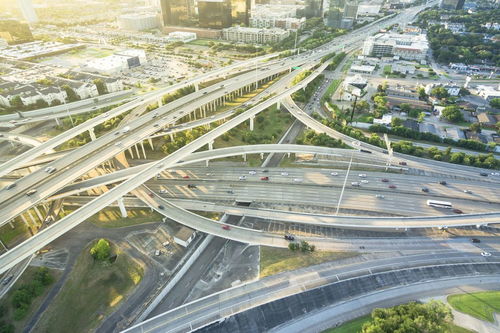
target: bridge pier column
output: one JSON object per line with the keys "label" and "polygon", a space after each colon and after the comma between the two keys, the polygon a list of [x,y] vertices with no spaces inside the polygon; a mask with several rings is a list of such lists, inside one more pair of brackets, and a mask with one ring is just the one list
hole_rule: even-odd
{"label": "bridge pier column", "polygon": [[281,101],[278,101],[277,104],[277,109],[280,109],[281,107]]}
{"label": "bridge pier column", "polygon": [[200,90],[199,89],[199,83],[196,83],[194,84],[195,90],[196,91]]}
{"label": "bridge pier column", "polygon": [[34,208],[34,210],[40,221],[43,221],[44,219],[38,208],[36,206],[32,207]]}
{"label": "bridge pier column", "polygon": [[148,138],[148,141],[150,145],[152,151],[153,149],[154,151],[154,146],[151,138]]}
{"label": "bridge pier column", "polygon": [[58,118],[55,118],[56,124],[58,126],[60,126],[60,122]]}
{"label": "bridge pier column", "polygon": [[96,140],[96,137],[95,133],[94,128],[90,128],[92,129],[89,129],[89,134],[92,141]]}
{"label": "bridge pier column", "polygon": [[174,141],[174,137],[173,133],[168,134],[170,135],[171,142],[173,142]]}
{"label": "bridge pier column", "polygon": [[194,120],[197,120],[196,114],[196,110],[195,110],[192,112]]}
{"label": "bridge pier column", "polygon": [[138,158],[140,158],[140,153],[138,147],[138,146],[136,143],[134,146],[136,151],[137,157]]}
{"label": "bridge pier column", "polygon": [[27,213],[30,219],[33,224],[33,226],[36,226],[37,225],[37,221],[36,220],[33,216],[31,212],[31,210],[27,210]]}
{"label": "bridge pier column", "polygon": [[140,143],[141,147],[144,157],[144,159],[147,159],[146,153],[144,145],[144,143],[142,140]]}
{"label": "bridge pier column", "polygon": [[157,104],[158,102],[158,107],[162,107],[163,105],[163,98],[161,98],[163,97],[159,98]]}
{"label": "bridge pier column", "polygon": [[31,226],[24,215],[25,214],[20,214],[21,219],[26,226],[32,236],[34,235],[34,233]]}
{"label": "bridge pier column", "polygon": [[250,120],[250,131],[253,131],[254,129],[254,122],[255,116],[251,116],[253,117],[250,117],[249,122]]}
{"label": "bridge pier column", "polygon": [[290,159],[291,154],[289,151],[287,154],[288,159],[289,157]]}
{"label": "bridge pier column", "polygon": [[130,148],[127,149],[132,159],[134,158],[133,150]]}
{"label": "bridge pier column", "polygon": [[243,154],[243,158],[246,163],[247,160],[247,155],[245,154]]}
{"label": "bridge pier column", "polygon": [[122,217],[125,218],[128,216],[127,213],[126,208],[124,204],[123,198],[119,198],[117,201]]}
{"label": "bridge pier column", "polygon": [[262,161],[264,158],[264,153],[260,153],[260,157]]}

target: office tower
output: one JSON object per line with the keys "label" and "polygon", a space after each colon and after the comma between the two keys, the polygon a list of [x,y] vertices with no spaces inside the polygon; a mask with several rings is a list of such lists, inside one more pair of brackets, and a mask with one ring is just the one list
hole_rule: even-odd
{"label": "office tower", "polygon": [[194,26],[196,23],[193,16],[194,12],[194,5],[191,0],[160,0],[161,16],[161,21],[164,26]]}
{"label": "office tower", "polygon": [[33,7],[32,0],[18,0],[18,4],[20,8],[22,14],[25,20],[30,23],[36,23],[38,20],[36,13]]}
{"label": "office tower", "polygon": [[340,28],[341,26],[341,22],[343,18],[344,9],[345,5],[345,0],[330,0],[330,5],[327,17],[327,26],[333,27],[336,28]]}
{"label": "office tower", "polygon": [[463,8],[465,0],[441,0],[440,4],[440,8],[448,10],[458,10]]}
{"label": "office tower", "polygon": [[230,27],[232,23],[231,10],[231,4],[230,0],[198,0],[199,27],[203,28],[220,29]]}
{"label": "office tower", "polygon": [[249,26],[250,13],[252,5],[252,0],[230,0],[231,6],[231,12],[232,24],[243,26]]}
{"label": "office tower", "polygon": [[352,1],[350,2],[346,2],[345,6],[344,7],[344,11],[343,18],[356,19],[357,17],[358,5],[356,2]]}

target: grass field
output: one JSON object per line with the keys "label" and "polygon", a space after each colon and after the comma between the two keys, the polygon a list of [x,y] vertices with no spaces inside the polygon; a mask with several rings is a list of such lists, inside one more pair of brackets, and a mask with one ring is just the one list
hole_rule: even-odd
{"label": "grass field", "polygon": [[96,262],[89,253],[92,244],[88,245],[80,255],[74,267],[62,289],[45,312],[34,331],[39,332],[91,332],[108,314],[114,310],[133,288],[139,284],[143,275],[143,268],[113,245],[113,253],[118,255],[115,263],[108,263]]}
{"label": "grass field", "polygon": [[20,221],[20,218],[16,218],[13,224],[14,228],[11,227],[9,223],[1,227],[0,228],[0,239],[4,245],[8,246],[15,243],[24,236],[29,234],[28,228],[24,222]]}
{"label": "grass field", "polygon": [[490,292],[483,292],[455,295],[450,295],[447,299],[448,303],[456,310],[470,315],[476,318],[494,323],[493,313],[495,312],[500,313],[500,291],[492,291]]}
{"label": "grass field", "polygon": [[[152,222],[157,222],[162,220],[162,216],[156,212],[146,208],[127,208],[128,217],[123,218],[118,207],[107,207],[92,216],[87,220],[97,226],[107,228],[115,228]],[[65,216],[73,212],[73,209],[65,208]]]}
{"label": "grass field", "polygon": [[339,86],[342,81],[343,80],[337,79],[331,82],[324,95],[322,96],[324,97],[327,99],[328,99],[335,93]]}
{"label": "grass field", "polygon": [[267,247],[262,245],[260,248],[260,277],[270,276],[282,272],[287,271],[322,263],[356,256],[358,253],[348,252],[340,252],[318,251],[310,253],[294,252],[288,249]]}
{"label": "grass field", "polygon": [[[322,332],[323,333],[357,333],[361,332],[363,324],[370,321],[371,317],[370,314],[353,320],[346,323],[336,328],[331,328]],[[475,333],[469,330],[453,324],[449,324],[446,333]]]}

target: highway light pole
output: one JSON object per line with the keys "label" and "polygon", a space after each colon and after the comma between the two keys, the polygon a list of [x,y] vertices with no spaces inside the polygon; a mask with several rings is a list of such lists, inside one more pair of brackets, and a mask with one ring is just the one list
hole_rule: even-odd
{"label": "highway light pole", "polygon": [[[352,163],[354,151],[354,149],[351,153],[350,161],[348,167],[346,174],[341,192],[339,198],[336,210],[335,215],[339,215],[338,214],[340,207],[341,202],[345,188],[350,170]],[[359,145],[359,142],[358,143]]]}
{"label": "highway light pole", "polygon": [[[68,107],[65,99],[63,97],[63,102],[66,108],[67,113],[70,119],[72,126],[73,127],[74,127],[74,123],[70,113],[69,111],[69,107]],[[62,94],[62,92],[60,86],[58,86],[58,88],[61,94]]]}

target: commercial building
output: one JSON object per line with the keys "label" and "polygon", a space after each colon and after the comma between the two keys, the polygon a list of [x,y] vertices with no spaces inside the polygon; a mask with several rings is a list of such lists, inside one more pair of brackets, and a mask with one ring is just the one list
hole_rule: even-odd
{"label": "commercial building", "polygon": [[241,42],[248,43],[267,44],[274,43],[281,41],[289,36],[289,31],[280,28],[264,29],[241,27],[233,27],[227,28],[222,31],[223,35],[223,39],[231,41]]}
{"label": "commercial building", "polygon": [[362,54],[366,56],[370,55],[379,57],[386,56],[395,56],[409,60],[424,60],[427,54],[429,48],[426,36],[422,34],[418,35],[413,35],[390,33],[381,33],[374,36],[370,36],[364,41]]}
{"label": "commercial building", "polygon": [[342,90],[341,94],[342,96],[342,100],[350,101],[355,99],[355,96],[361,96],[362,94],[363,87],[366,87],[368,81],[360,75],[358,74],[352,76],[346,77],[342,85]]}
{"label": "commercial building", "polygon": [[85,47],[81,44],[66,44],[58,42],[44,42],[39,41],[35,42],[32,42],[14,45],[4,48],[0,50],[0,57],[17,60],[24,60],[35,59],[35,58],[64,53],[71,50],[80,48]]}
{"label": "commercial building", "polygon": [[357,17],[358,5],[356,1],[336,0],[330,0],[330,5],[327,17],[326,24],[331,27],[338,28],[346,29],[350,29],[354,23]]}
{"label": "commercial building", "polygon": [[231,0],[198,0],[199,25],[201,28],[220,29],[230,27],[232,23],[231,8]]}
{"label": "commercial building", "polygon": [[367,74],[372,74],[375,69],[375,66],[367,65],[352,65],[350,68],[350,72],[356,73]]}
{"label": "commercial building", "polygon": [[494,87],[490,86],[481,85],[477,87],[477,89],[478,95],[488,101],[495,98],[500,98],[500,88],[499,86],[496,90]]}
{"label": "commercial building", "polygon": [[242,25],[249,26],[249,22],[251,9],[252,5],[252,0],[230,0],[231,4],[231,12],[232,24]]}
{"label": "commercial building", "polygon": [[256,28],[279,28],[289,30],[294,30],[301,29],[305,25],[306,19],[305,17],[301,18],[295,18],[285,17],[287,18],[264,16],[265,17],[261,16],[257,17],[250,17],[250,26]]}
{"label": "commercial building", "polygon": [[463,8],[465,0],[441,0],[440,4],[440,8],[448,10],[458,10]]}
{"label": "commercial building", "polygon": [[175,31],[168,34],[168,39],[170,42],[181,41],[185,43],[192,41],[197,39],[197,34],[193,32],[192,32]]}
{"label": "commercial building", "polygon": [[357,12],[358,17],[359,16],[376,16],[379,14],[381,6],[380,4],[359,4]]}
{"label": "commercial building", "polygon": [[196,22],[194,19],[194,15],[195,11],[194,6],[194,2],[191,0],[160,0],[161,18],[161,22],[163,26],[193,26]]}
{"label": "commercial building", "polygon": [[158,27],[158,18],[156,14],[142,13],[144,14],[126,14],[118,16],[118,24],[121,29],[135,31],[139,31],[151,29]]}
{"label": "commercial building", "polygon": [[114,74],[131,69],[132,68],[140,66],[147,62],[146,56],[144,50],[134,49],[129,49],[131,50],[126,50],[107,57],[94,59],[87,62],[83,67],[84,70],[92,72],[96,72],[104,74]]}
{"label": "commercial building", "polygon": [[30,29],[29,25],[21,22],[13,18],[0,18],[0,38],[4,39],[10,44],[24,43],[33,41],[33,36]]}
{"label": "commercial building", "polygon": [[190,243],[195,239],[196,234],[195,230],[191,229],[187,227],[183,226],[174,236],[173,238],[176,243],[184,247],[188,247]]}
{"label": "commercial building", "polygon": [[34,23],[38,22],[38,18],[36,13],[33,7],[32,0],[18,0],[18,4],[20,8],[22,14],[25,20],[30,23]]}

